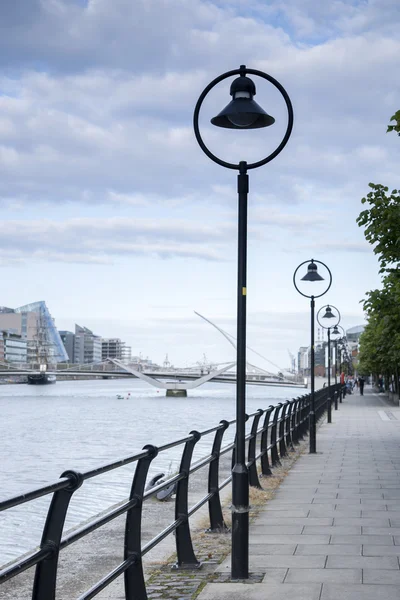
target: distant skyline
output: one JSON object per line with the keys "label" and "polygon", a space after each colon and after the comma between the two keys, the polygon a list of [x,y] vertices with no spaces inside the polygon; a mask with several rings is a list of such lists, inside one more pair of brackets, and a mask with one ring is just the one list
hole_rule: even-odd
{"label": "distant skyline", "polygon": [[[331,303],[340,309],[344,329],[364,323],[361,301],[366,291],[381,286],[377,260],[356,223],[370,181],[398,189],[399,139],[385,131],[391,115],[400,108],[400,41],[398,33],[400,6],[398,0],[340,0],[318,3],[307,0],[210,0],[134,0],[18,0],[0,3],[0,201],[2,221],[0,240],[0,271],[3,284],[0,305],[13,307],[44,299],[60,330],[70,330],[79,322],[104,337],[121,337],[133,350],[162,364],[166,353],[175,365],[193,364],[205,354],[214,363],[235,359],[234,350],[221,335],[193,314],[196,310],[236,337],[237,175],[212,163],[199,149],[192,130],[193,109],[202,90],[215,76],[244,64],[265,71],[282,83],[290,95],[295,113],[294,132],[285,150],[273,162],[250,173],[248,252],[248,345],[283,368],[290,365],[289,353],[310,342],[309,302],[295,291],[291,276],[299,263],[312,257],[327,263],[333,274],[332,289],[316,305]],[[284,107],[277,93],[256,78],[257,102],[276,118],[275,126],[254,132],[219,130],[208,122],[229,100],[229,80],[205,102],[201,124],[207,143],[226,160],[254,160],[277,144],[287,122]],[[269,365],[249,354],[249,360],[266,369]]]}

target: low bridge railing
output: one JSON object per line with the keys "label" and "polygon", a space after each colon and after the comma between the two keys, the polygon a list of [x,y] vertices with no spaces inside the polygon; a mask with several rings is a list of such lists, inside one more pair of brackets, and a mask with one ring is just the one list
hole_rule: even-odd
{"label": "low bridge railing", "polygon": [[[147,600],[146,587],[142,561],[143,557],[171,533],[175,532],[177,562],[175,567],[196,568],[199,564],[192,541],[189,520],[203,505],[208,504],[209,520],[209,532],[228,532],[223,516],[219,492],[231,482],[231,475],[220,483],[219,478],[220,457],[231,452],[234,465],[235,442],[222,446],[224,432],[237,421],[222,421],[217,426],[201,432],[193,431],[186,437],[161,446],[146,445],[140,453],[82,473],[71,470],[64,471],[59,480],[51,484],[0,502],[0,511],[4,511],[38,498],[52,494],[52,498],[43,530],[40,547],[0,571],[0,584],[35,566],[31,600],[55,600],[57,588],[57,574],[60,551],[120,516],[126,513],[124,545],[124,560],[115,568],[79,597],[78,600],[88,600],[96,596],[120,576],[124,574],[125,600]],[[250,486],[261,488],[258,471],[259,465],[261,477],[272,476],[272,470],[307,434],[309,426],[310,398],[310,394],[251,413],[246,419],[252,419],[251,430],[247,435],[247,462]],[[129,499],[63,537],[63,529],[70,501],[74,493],[87,480],[130,463],[136,463]],[[142,547],[141,532],[143,505],[148,499],[175,484],[175,518],[168,526]],[[146,491],[145,486],[150,465],[157,455],[177,446],[183,446],[179,472],[162,483]],[[208,490],[206,495],[194,505],[189,507],[188,497],[190,476],[197,471],[208,466]],[[341,402],[341,385],[335,385],[315,392],[315,406],[316,418],[320,419],[327,407],[328,397],[337,407],[338,396]],[[200,439],[210,435],[214,435],[211,454],[193,463],[192,458],[195,445]]]}

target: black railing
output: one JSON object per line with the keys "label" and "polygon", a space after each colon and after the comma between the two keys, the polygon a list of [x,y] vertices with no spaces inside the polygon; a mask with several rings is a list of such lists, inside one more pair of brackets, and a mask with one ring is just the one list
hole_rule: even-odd
{"label": "black railing", "polygon": [[[223,516],[219,492],[231,482],[231,475],[220,483],[219,478],[220,458],[231,451],[234,462],[235,442],[222,446],[224,433],[235,421],[221,421],[219,425],[202,432],[193,431],[186,437],[159,447],[146,445],[140,453],[83,473],[68,470],[63,472],[59,481],[6,500],[0,503],[0,512],[48,495],[52,494],[39,548],[0,571],[0,584],[5,582],[31,568],[36,567],[32,591],[32,600],[55,600],[56,594],[59,553],[66,547],[125,513],[126,518],[123,561],[82,595],[78,600],[89,600],[97,595],[113,581],[124,573],[125,600],[146,600],[147,596],[142,560],[145,555],[171,533],[175,531],[177,562],[175,567],[196,568],[200,565],[192,543],[189,518],[208,502],[210,532],[228,532]],[[273,468],[303,439],[309,428],[310,394],[259,410],[247,416],[247,420],[253,418],[251,430],[247,437],[247,463],[250,486],[261,488],[257,466],[259,462],[261,477],[270,477]],[[87,480],[133,462],[137,462],[129,497],[126,501],[63,537],[63,529],[70,501],[74,493]],[[141,531],[143,502],[174,484],[175,486],[175,520],[149,542],[142,546]],[[183,444],[179,473],[145,492],[146,480],[151,463],[158,454]],[[208,465],[208,493],[189,509],[189,479],[191,474]],[[197,442],[203,437],[214,434],[211,454],[192,464],[193,451]],[[321,418],[328,404],[328,387],[315,393],[315,410],[317,419]],[[336,400],[341,391],[340,385],[333,385],[332,390]]]}

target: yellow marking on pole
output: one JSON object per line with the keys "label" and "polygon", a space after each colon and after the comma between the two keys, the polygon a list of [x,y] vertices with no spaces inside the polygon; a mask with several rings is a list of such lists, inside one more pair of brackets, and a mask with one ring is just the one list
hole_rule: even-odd
{"label": "yellow marking on pole", "polygon": [[246,296],[247,292],[246,287],[243,287],[242,290],[242,295],[245,296]]}

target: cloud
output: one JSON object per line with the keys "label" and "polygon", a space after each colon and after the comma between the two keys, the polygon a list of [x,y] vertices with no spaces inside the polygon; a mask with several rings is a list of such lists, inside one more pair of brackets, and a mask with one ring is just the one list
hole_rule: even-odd
{"label": "cloud", "polygon": [[328,252],[361,253],[365,253],[372,254],[372,249],[371,245],[366,242],[350,242],[346,240],[342,239],[341,240],[327,241],[321,240],[313,244],[304,244],[303,248],[313,249],[317,249],[322,252]]}
{"label": "cloud", "polygon": [[[200,91],[217,72],[249,58],[252,64],[280,78],[291,95],[295,111],[295,129],[287,147],[277,159],[257,172],[257,180],[274,202],[301,203],[312,179],[314,194],[322,197],[338,187],[339,182],[350,179],[359,186],[373,175],[391,180],[397,176],[397,162],[393,150],[397,141],[383,136],[387,119],[397,106],[400,76],[397,57],[400,53],[399,38],[376,32],[324,41],[314,46],[297,44],[275,27],[254,18],[237,16],[234,7],[225,8],[197,2],[181,3],[177,0],[170,5],[171,16],[180,8],[198,37],[186,34],[184,49],[164,68],[154,70],[136,67],[118,59],[113,66],[101,54],[108,45],[96,43],[96,52],[88,52],[96,64],[77,61],[75,69],[43,70],[33,66],[0,78],[0,202],[39,203],[81,202],[90,204],[107,203],[152,205],[159,201],[228,203],[232,197],[224,192],[230,174],[205,158],[196,142],[192,129],[192,112]],[[263,156],[275,147],[284,131],[286,116],[279,94],[258,82],[258,98],[278,119],[273,128],[258,133],[212,130],[207,120],[227,99],[226,90],[221,89],[205,104],[202,125],[206,141],[222,158],[238,161],[245,154],[252,160]],[[45,1],[35,19],[44,39],[53,19],[73,19],[75,29],[62,26],[68,32],[75,31],[79,39],[88,22],[92,23],[89,32],[96,40],[103,30],[101,24],[112,11],[111,24],[118,32],[119,21],[132,14],[130,3],[116,0],[111,11],[109,2],[101,0],[86,7]],[[125,56],[140,56],[141,40],[149,30],[160,26],[159,2],[147,4],[146,20],[139,35],[126,38],[124,26],[114,44],[121,45]],[[167,37],[164,31],[157,49],[160,66],[164,42],[172,48],[176,44],[172,29]],[[231,64],[226,65],[226,49],[237,38],[241,39],[240,52],[235,45]],[[8,47],[29,42],[29,34],[27,41],[8,40]],[[198,36],[212,40],[199,46]],[[60,47],[67,54],[69,45],[60,41]],[[23,57],[30,55],[24,45]],[[58,59],[48,50],[49,59]]]}
{"label": "cloud", "polygon": [[2,231],[0,242],[0,258],[3,262],[42,261],[99,264],[109,264],[119,257],[134,255],[152,256],[166,259],[174,257],[181,258],[191,258],[209,261],[222,261],[227,260],[226,246],[231,242],[235,229],[227,223],[220,225],[195,224],[189,221],[174,219],[145,219],[112,217],[110,218],[82,218],[70,219],[60,222],[43,219],[35,221],[7,221],[7,225]]}

